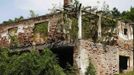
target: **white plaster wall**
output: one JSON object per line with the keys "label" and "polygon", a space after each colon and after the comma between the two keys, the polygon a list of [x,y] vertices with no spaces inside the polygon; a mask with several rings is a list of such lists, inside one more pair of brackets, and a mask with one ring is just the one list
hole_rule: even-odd
{"label": "white plaster wall", "polygon": [[48,23],[48,33],[50,30],[50,25],[51,25],[49,20]]}
{"label": "white plaster wall", "polygon": [[133,40],[133,35],[124,35],[124,33],[123,32],[119,32],[119,37],[125,40]]}
{"label": "white plaster wall", "polygon": [[123,34],[123,32],[119,32],[119,37],[125,40],[129,40],[129,37],[128,36]]}
{"label": "white plaster wall", "polygon": [[[78,48],[78,56],[77,56],[76,63],[77,63],[79,70],[79,71],[80,72],[79,75],[85,75],[86,70],[87,71],[87,68],[89,66],[89,57],[88,57],[88,50],[84,49],[84,48],[83,49],[81,45],[79,46],[79,48]],[[81,43],[82,44],[82,43]]]}
{"label": "white plaster wall", "polygon": [[88,68],[89,62],[88,53],[86,49],[84,49],[80,48],[80,63],[79,61],[80,65],[80,75],[85,75],[86,70],[87,72],[87,66]]}
{"label": "white plaster wall", "polygon": [[11,40],[9,38],[8,31],[1,33],[1,37],[6,37],[7,40],[8,38],[9,44]]}
{"label": "white plaster wall", "polygon": [[8,40],[9,35],[8,37],[8,31],[4,32],[1,34],[1,37],[6,37]]}
{"label": "white plaster wall", "polygon": [[26,25],[20,24],[22,25],[18,25],[18,29],[17,34],[21,32],[21,33],[25,33],[25,32],[24,28],[33,27],[34,27],[34,24],[29,24],[31,25],[24,24]]}
{"label": "white plaster wall", "polygon": [[[118,33],[119,37],[125,40],[133,40],[133,33],[132,35],[133,30],[132,26],[128,25],[130,24],[124,25],[126,24],[122,22],[118,22]],[[127,35],[124,35],[124,28],[128,28],[127,29],[128,31]],[[127,26],[128,27],[126,27],[126,26]]]}
{"label": "white plaster wall", "polygon": [[24,33],[24,28],[23,30],[24,26],[25,25],[19,25],[18,28],[17,34],[21,32],[22,33]]}

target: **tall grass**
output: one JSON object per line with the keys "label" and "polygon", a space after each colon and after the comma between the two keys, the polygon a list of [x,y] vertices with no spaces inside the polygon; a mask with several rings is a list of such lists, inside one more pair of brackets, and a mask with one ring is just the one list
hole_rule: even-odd
{"label": "tall grass", "polygon": [[130,71],[132,72],[128,72],[123,74],[118,74],[121,75],[134,75],[134,71]]}

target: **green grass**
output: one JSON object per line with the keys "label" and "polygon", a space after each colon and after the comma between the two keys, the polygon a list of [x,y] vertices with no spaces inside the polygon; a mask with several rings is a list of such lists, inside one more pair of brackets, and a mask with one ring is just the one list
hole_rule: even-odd
{"label": "green grass", "polygon": [[121,75],[134,75],[134,71],[130,71],[132,72],[128,72],[124,74],[118,74]]}

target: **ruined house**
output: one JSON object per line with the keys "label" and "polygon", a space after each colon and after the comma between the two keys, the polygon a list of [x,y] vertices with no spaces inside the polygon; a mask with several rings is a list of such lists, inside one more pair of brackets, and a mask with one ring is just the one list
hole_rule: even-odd
{"label": "ruined house", "polygon": [[[78,32],[77,38],[73,39],[71,39],[71,35],[68,34],[73,33],[68,30],[72,29],[72,25],[73,23],[71,18],[69,18],[68,17],[66,25],[63,20],[65,16],[65,15],[60,12],[36,17],[32,18],[26,19],[9,24],[0,24],[0,47],[7,47],[13,50],[19,49],[20,50],[28,50],[32,48],[34,45],[37,49],[41,49],[45,47],[50,47],[53,51],[54,53],[58,54],[60,64],[64,68],[67,62],[72,65],[76,65],[79,71],[79,75],[85,75],[86,70],[89,65],[89,61],[93,63],[97,72],[97,75],[108,75],[119,74],[120,72],[124,72],[133,70],[133,65],[134,67],[133,60],[133,28],[131,24],[130,23],[126,23],[123,21],[117,21],[116,26],[114,29],[114,31],[116,35],[110,38],[111,42],[115,42],[111,45],[107,44],[108,45],[104,45],[101,43],[94,43],[89,39],[83,39],[82,33],[83,27],[82,29],[83,24],[82,19],[83,14],[81,10],[81,7],[79,7],[79,10],[77,14],[77,19],[78,29],[77,34]],[[103,18],[101,14],[99,15],[95,14],[99,18],[97,23],[98,33],[97,32],[98,38],[102,37],[101,19]],[[73,0],[64,0],[64,7],[66,7],[72,4]],[[111,30],[108,31],[111,32]],[[104,40],[106,40],[105,37]]]}
{"label": "ruined house", "polygon": [[81,40],[80,39],[79,44],[77,48],[75,54],[76,52],[75,57],[76,58],[75,60],[79,67],[81,74],[82,75],[86,72],[86,69],[89,63],[89,61],[92,61],[95,66],[97,71],[97,75],[109,75],[118,74],[123,72],[132,71],[133,69],[133,29],[131,25],[130,24],[119,21],[118,20],[117,29],[116,27],[117,32],[117,36],[116,36],[113,38],[115,42],[115,45],[112,46],[108,45],[104,46],[103,44],[98,43],[94,43],[88,40]]}

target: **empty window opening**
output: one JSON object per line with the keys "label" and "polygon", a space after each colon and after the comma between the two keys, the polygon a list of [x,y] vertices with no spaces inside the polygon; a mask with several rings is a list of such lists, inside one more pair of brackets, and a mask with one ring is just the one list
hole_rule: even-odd
{"label": "empty window opening", "polygon": [[47,22],[36,23],[33,31],[36,33],[42,33],[46,35],[48,34],[48,22],[46,21]]}
{"label": "empty window opening", "polygon": [[64,68],[68,68],[69,64],[71,66],[73,66],[73,47],[61,47],[59,48],[54,48],[50,50],[52,50],[55,55],[56,53],[56,55],[58,59],[59,64],[62,68],[66,69]]}
{"label": "empty window opening", "polygon": [[18,29],[19,28],[16,27],[8,29],[8,34],[11,36],[13,36],[17,33]]}
{"label": "empty window opening", "polygon": [[129,67],[129,57],[123,56],[119,56],[119,69],[121,74],[123,71],[128,69]]}
{"label": "empty window opening", "polygon": [[124,29],[124,35],[127,35],[127,31],[128,31],[125,27]]}

